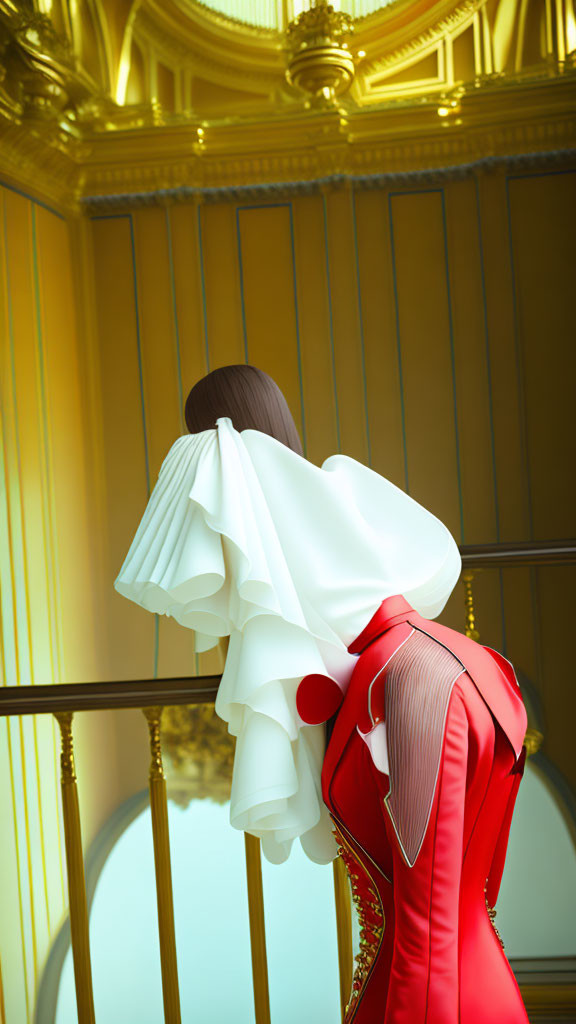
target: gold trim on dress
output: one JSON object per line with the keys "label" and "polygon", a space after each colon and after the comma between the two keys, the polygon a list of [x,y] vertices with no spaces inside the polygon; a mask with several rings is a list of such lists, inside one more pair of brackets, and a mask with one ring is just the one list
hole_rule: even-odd
{"label": "gold trim on dress", "polygon": [[[360,952],[355,956],[356,967],[352,981],[351,994],[345,1010],[344,1024],[352,1022],[356,1014],[380,950],[385,928],[385,921],[383,905],[378,889],[370,872],[344,835],[345,827],[331,815],[335,827],[333,831],[338,844],[338,854],[342,859],[349,875],[352,892],[352,900],[356,908],[360,929]],[[370,856],[362,849],[365,856],[376,868],[377,866]]]}

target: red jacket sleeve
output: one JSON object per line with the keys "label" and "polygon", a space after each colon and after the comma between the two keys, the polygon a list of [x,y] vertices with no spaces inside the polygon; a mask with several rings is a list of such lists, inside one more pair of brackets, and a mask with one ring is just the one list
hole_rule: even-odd
{"label": "red jacket sleeve", "polygon": [[519,786],[524,771],[526,754],[526,749],[524,746],[522,752],[512,771],[512,782],[505,813],[496,846],[486,886],[486,896],[487,902],[491,908],[495,907],[498,896],[505,863],[507,849],[512,819]]}
{"label": "red jacket sleeve", "polygon": [[458,952],[460,879],[462,870],[464,814],[468,749],[468,722],[460,688],[455,684],[450,701],[439,773],[431,812],[422,846],[413,867],[408,866],[403,856],[391,818],[384,809],[386,828],[393,852],[393,885],[395,920],[394,948],[384,1024],[441,1024],[458,1020],[459,990]]}

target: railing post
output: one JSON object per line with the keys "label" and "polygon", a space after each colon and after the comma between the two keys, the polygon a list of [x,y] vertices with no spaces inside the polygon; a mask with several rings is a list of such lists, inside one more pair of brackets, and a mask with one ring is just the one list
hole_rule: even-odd
{"label": "railing post", "polygon": [[342,1019],[344,1019],[348,1002],[350,998],[352,983],[353,949],[352,942],[351,899],[346,869],[343,860],[339,855],[333,863],[334,890],[335,900],[340,990],[340,996]]}
{"label": "railing post", "polygon": [[74,762],[72,729],[73,711],[55,712],[61,735],[61,785],[68,885],[70,923],[78,1017],[79,1024],[95,1024],[95,1019],[89,941],[89,925],[85,884],[78,793]]}
{"label": "railing post", "polygon": [[255,1012],[256,1024],[271,1024],[265,930],[264,907],[261,866],[260,839],[245,832],[245,845],[249,914]]}
{"label": "railing post", "polygon": [[156,706],[142,709],[148,723],[151,756],[149,783],[155,866],[162,982],[165,1024],[181,1024],[181,1019],[177,965],[170,852],[166,783],[162,760],[160,737],[160,726],[163,707]]}

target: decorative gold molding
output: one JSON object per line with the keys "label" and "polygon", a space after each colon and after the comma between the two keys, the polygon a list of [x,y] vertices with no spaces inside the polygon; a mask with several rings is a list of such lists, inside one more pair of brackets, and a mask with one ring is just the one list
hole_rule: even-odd
{"label": "decorative gold molding", "polygon": [[355,72],[354,62],[348,43],[354,28],[352,18],[343,12],[337,11],[324,0],[317,0],[312,6],[305,10],[286,27],[286,43],[289,55],[286,76],[290,84],[311,96],[312,103],[327,102],[332,105],[336,96],[346,91],[352,83]]}
{"label": "decorative gold molding", "polygon": [[[55,32],[46,15],[25,15],[5,0],[0,0],[0,48],[6,73],[0,80],[0,172],[6,179],[41,195],[60,209],[75,213],[85,197],[189,188],[196,189],[238,188],[315,180],[337,176],[369,176],[383,172],[401,174],[472,163],[483,157],[566,150],[576,146],[576,55],[561,60],[552,53],[537,66],[500,74],[484,73],[468,83],[450,83],[450,73],[382,88],[375,81],[384,70],[397,71],[431,46],[445,47],[470,20],[485,15],[486,0],[400,0],[355,23],[355,45],[367,51],[361,59],[334,37],[326,52],[310,56],[309,39],[300,38],[292,51],[292,80],[299,74],[294,61],[317,67],[317,90],[338,91],[355,69],[354,84],[333,109],[306,109],[305,99],[292,91],[286,81],[282,33],[237,24],[202,5],[171,0],[144,0],[124,30],[123,61],[129,61],[132,36],[144,40],[147,60],[155,62],[168,53],[175,54],[179,110],[166,110],[155,96],[137,105],[121,106],[89,77],[66,37]],[[189,77],[201,79],[205,91],[215,90],[211,117],[190,110]],[[485,19],[482,47],[491,49],[496,28]],[[77,44],[84,26],[75,23],[73,36]],[[560,16],[565,17],[566,0],[558,0]],[[329,65],[336,82],[323,81]],[[110,80],[116,82],[119,68],[111,68]]]}
{"label": "decorative gold molding", "polygon": [[[368,63],[368,71],[371,78],[394,66],[401,68],[408,60],[416,58],[428,48],[431,43],[436,43],[457,32],[466,22],[470,22],[475,12],[484,6],[485,0],[463,0],[465,1],[436,23],[431,24],[418,34],[392,49],[382,47],[382,52]],[[359,26],[360,34],[362,22]]]}

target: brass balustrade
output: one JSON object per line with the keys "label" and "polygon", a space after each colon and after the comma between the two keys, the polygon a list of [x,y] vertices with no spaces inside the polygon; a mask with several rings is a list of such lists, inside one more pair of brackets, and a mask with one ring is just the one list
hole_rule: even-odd
{"label": "brass balustrade", "polygon": [[[155,865],[161,969],[165,1024],[181,1024],[169,839],[167,797],[160,739],[160,728],[163,706],[214,702],[220,679],[219,675],[187,679],[141,680],[113,683],[60,684],[4,687],[0,689],[0,714],[5,716],[45,713],[53,713],[60,727],[61,741],[61,787],[66,856],[71,937],[78,1016],[78,1024],[95,1024],[95,1019],[89,939],[89,927],[77,782],[73,749],[73,721],[75,712],[104,709],[141,708],[148,722],[151,759],[149,775],[149,785]],[[270,1024],[269,1015],[256,1018],[259,1024]]]}
{"label": "brass balustrade", "polygon": [[264,908],[261,863],[260,840],[245,832],[246,864],[252,963],[255,1012],[256,1024],[271,1024],[265,931]]}
{"label": "brass balustrade", "polygon": [[[162,709],[169,706],[214,703],[221,676],[213,676],[68,684],[0,687],[0,716],[52,713],[58,722],[61,735],[61,782],[72,946],[79,1024],[94,1024],[95,1020],[89,945],[88,917],[77,784],[73,750],[73,714],[81,711],[141,708],[148,722],[151,759],[149,781],[154,849],[165,1024],[181,1024],[177,968],[166,789],[160,740]],[[478,639],[472,587],[475,569],[576,563],[576,540],[462,547],[466,635]],[[246,834],[246,862],[256,1024],[271,1024],[261,865],[259,840]],[[338,858],[334,863],[334,884],[342,1013],[348,1001],[352,975],[352,934],[349,889],[343,863]],[[529,728],[526,740],[528,754],[534,753],[542,741],[541,733]]]}
{"label": "brass balustrade", "polygon": [[81,830],[77,784],[74,761],[72,727],[73,711],[59,711],[56,715],[61,734],[61,786],[69,896],[71,936],[79,1024],[95,1024],[93,991],[89,944],[89,926],[82,851]]}

